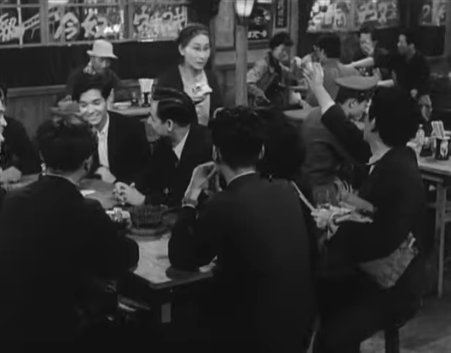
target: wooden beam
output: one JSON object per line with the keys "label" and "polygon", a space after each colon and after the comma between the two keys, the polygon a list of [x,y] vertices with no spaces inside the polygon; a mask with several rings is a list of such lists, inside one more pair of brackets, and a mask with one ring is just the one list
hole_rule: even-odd
{"label": "wooden beam", "polygon": [[237,21],[236,26],[236,62],[235,85],[235,99],[236,105],[247,105],[248,101],[247,96],[247,83],[246,81],[247,69],[248,35],[248,31],[247,24],[240,23],[240,21]]}
{"label": "wooden beam", "polygon": [[450,57],[451,55],[451,1],[448,1],[446,11],[446,21],[445,40],[445,57]]}

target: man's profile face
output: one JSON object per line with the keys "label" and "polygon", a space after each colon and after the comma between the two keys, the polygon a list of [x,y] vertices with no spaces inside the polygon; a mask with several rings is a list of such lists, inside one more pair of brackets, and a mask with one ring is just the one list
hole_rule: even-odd
{"label": "man's profile face", "polygon": [[357,99],[353,99],[349,101],[349,114],[350,118],[356,121],[359,121],[365,114],[368,110],[369,106],[369,100],[365,100],[361,102],[360,103]]}
{"label": "man's profile face", "polygon": [[169,136],[171,130],[169,126],[170,125],[169,121],[167,121],[163,122],[158,116],[158,101],[153,101],[152,100],[151,105],[150,115],[147,121],[152,127],[156,133],[160,138]]}

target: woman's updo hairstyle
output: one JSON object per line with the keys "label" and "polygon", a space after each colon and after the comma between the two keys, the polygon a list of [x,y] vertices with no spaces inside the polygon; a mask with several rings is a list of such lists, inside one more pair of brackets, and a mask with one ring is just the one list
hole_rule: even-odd
{"label": "woman's updo hairstyle", "polygon": [[194,23],[196,24],[191,24],[181,30],[178,37],[176,41],[178,46],[182,48],[185,48],[190,42],[193,38],[201,34],[205,35],[210,38],[209,30],[207,26],[200,24]]}

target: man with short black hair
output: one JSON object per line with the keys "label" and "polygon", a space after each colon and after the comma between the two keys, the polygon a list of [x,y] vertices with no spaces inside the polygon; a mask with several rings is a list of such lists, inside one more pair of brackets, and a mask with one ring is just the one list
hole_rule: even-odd
{"label": "man with short black hair", "polygon": [[[260,116],[248,106],[220,110],[211,122],[212,136],[214,147],[214,161],[197,167],[193,172],[190,184],[186,190],[181,213],[174,227],[169,244],[169,258],[173,267],[184,270],[194,270],[209,263],[217,256],[217,263],[213,293],[210,299],[213,303],[209,311],[213,321],[214,342],[250,343],[255,350],[262,352],[307,352],[315,310],[315,301],[309,236],[306,229],[302,206],[295,190],[288,181],[276,180],[269,181],[258,174],[256,168],[264,153],[264,124]],[[216,173],[224,178],[226,187],[203,205],[198,205],[199,196],[210,184]]]}
{"label": "man with short black hair", "polygon": [[208,128],[197,123],[197,115],[195,107],[189,96],[185,93],[171,88],[157,87],[152,95],[151,112],[148,122],[160,138],[155,146],[151,160],[146,169],[134,186],[123,183],[116,184],[116,193],[123,201],[136,206],[146,204],[164,204],[174,206],[180,205],[185,190],[190,180],[192,172],[196,166],[211,160],[212,154],[211,136]]}
{"label": "man with short black hair", "polygon": [[40,159],[22,123],[13,118],[5,116],[6,109],[7,87],[0,87],[0,184],[5,183],[5,184],[18,181],[24,175],[38,173],[40,170]]}
{"label": "man with short black hair", "polygon": [[137,263],[139,254],[137,244],[117,233],[117,229],[98,201],[84,198],[78,188],[78,183],[89,171],[92,157],[97,147],[96,137],[89,125],[75,116],[53,118],[44,122],[38,129],[37,138],[40,153],[45,164],[45,172],[38,181],[6,194],[0,219],[0,279],[2,286],[0,293],[0,337],[3,342],[13,342],[20,345],[26,343],[72,342],[82,336],[86,324],[84,320],[88,318],[99,293],[93,283],[117,278]]}
{"label": "man with short black hair", "polygon": [[100,76],[84,74],[80,76],[74,87],[73,100],[78,102],[81,117],[94,127],[98,138],[98,147],[93,160],[93,164],[89,176],[99,176],[104,182],[113,183],[120,180],[128,183],[135,182],[144,171],[150,160],[150,147],[146,135],[144,126],[141,122],[107,110],[106,101],[111,91],[111,87],[106,85]]}
{"label": "man with short black hair", "polygon": [[397,61],[394,62],[393,69],[396,75],[396,80],[397,84],[409,92],[414,99],[421,103],[423,101],[430,101],[429,95],[430,91],[430,68],[424,56],[418,51],[416,34],[409,30],[404,30],[399,33],[398,50],[400,57]]}

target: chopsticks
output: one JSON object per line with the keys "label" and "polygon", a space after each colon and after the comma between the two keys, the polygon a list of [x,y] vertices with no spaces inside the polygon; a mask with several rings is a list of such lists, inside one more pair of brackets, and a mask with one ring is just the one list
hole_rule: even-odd
{"label": "chopsticks", "polygon": [[304,203],[312,212],[316,210],[316,209],[308,200],[300,190],[296,184],[292,181],[290,183],[294,188],[298,194],[298,195],[300,198]]}
{"label": "chopsticks", "polygon": [[438,138],[441,139],[445,139],[446,137],[444,126],[442,121],[432,121],[432,126],[434,135]]}

